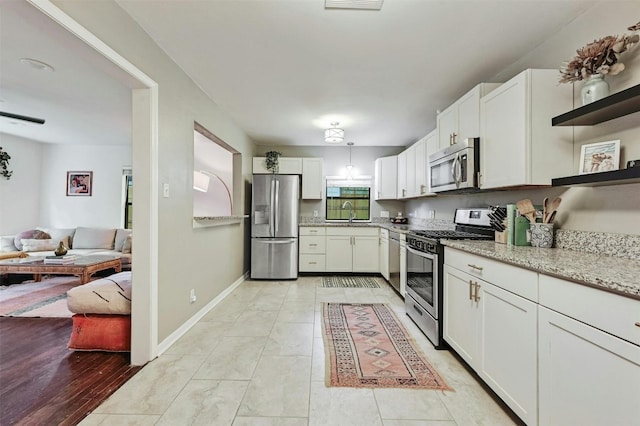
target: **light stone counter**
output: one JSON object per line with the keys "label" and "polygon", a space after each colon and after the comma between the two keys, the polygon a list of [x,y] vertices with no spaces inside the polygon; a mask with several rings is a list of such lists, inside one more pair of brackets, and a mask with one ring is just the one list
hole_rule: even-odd
{"label": "light stone counter", "polygon": [[640,299],[640,260],[589,253],[582,251],[554,248],[549,249],[526,246],[509,246],[491,241],[443,240],[443,245],[471,253],[493,259],[555,277],[609,291],[625,296]]}

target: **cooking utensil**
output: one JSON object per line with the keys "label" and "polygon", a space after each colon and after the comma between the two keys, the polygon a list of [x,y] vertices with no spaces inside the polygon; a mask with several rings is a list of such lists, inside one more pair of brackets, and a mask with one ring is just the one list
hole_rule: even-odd
{"label": "cooking utensil", "polygon": [[555,217],[555,213],[561,202],[561,198],[560,197],[556,197],[551,203],[551,207],[548,211],[548,215],[544,218],[543,222],[546,223],[553,223],[552,215],[554,219]]}
{"label": "cooking utensil", "polygon": [[516,203],[518,209],[521,214],[526,217],[531,223],[535,223],[535,208],[532,203],[530,199],[523,199]]}
{"label": "cooking utensil", "polygon": [[557,211],[558,210],[554,210],[547,218],[547,222],[544,223],[548,223],[552,224],[554,221]]}
{"label": "cooking utensil", "polygon": [[549,213],[550,204],[549,203],[549,198],[547,197],[545,197],[543,201],[543,223],[546,223],[547,217],[547,216]]}

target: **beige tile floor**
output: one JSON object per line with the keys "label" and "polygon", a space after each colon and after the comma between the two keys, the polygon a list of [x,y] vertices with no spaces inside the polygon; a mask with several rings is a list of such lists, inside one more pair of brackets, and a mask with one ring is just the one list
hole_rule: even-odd
{"label": "beige tile floor", "polygon": [[[382,425],[389,426],[430,425],[513,425],[513,421],[451,353],[436,350],[405,314],[402,299],[387,285],[379,289],[322,288],[320,277],[302,277],[295,281],[245,281],[167,351],[145,367],[83,421],[80,425],[291,425]],[[425,390],[328,388],[324,385],[324,355],[320,312],[321,302],[386,303],[390,305],[436,369],[456,391],[450,392]]]}

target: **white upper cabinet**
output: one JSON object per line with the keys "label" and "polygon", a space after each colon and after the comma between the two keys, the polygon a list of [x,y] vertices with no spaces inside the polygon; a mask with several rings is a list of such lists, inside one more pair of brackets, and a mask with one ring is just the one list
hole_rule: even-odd
{"label": "white upper cabinet", "polygon": [[438,139],[438,134],[437,129],[427,135],[422,141],[424,144],[424,156],[422,160],[420,160],[418,151],[416,154],[416,173],[418,180],[418,188],[421,196],[435,196],[436,194],[431,192],[430,185],[430,172],[428,166],[429,156],[439,150]]}
{"label": "white upper cabinet", "polygon": [[480,98],[484,96],[501,85],[496,83],[480,83],[464,95],[453,104],[437,116],[437,123],[438,145],[439,149],[443,149],[452,144],[466,139],[480,136]]}
{"label": "white upper cabinet", "polygon": [[302,199],[322,199],[323,197],[324,178],[323,173],[323,158],[302,158]]}
{"label": "white upper cabinet", "polygon": [[[404,198],[414,197],[417,196],[416,177],[416,143],[405,150],[403,154],[405,157],[405,166],[404,170],[405,178],[405,189]],[[403,173],[403,170],[399,168],[398,172],[399,174]]]}
{"label": "white upper cabinet", "polygon": [[558,70],[540,70],[530,69],[524,71],[481,99],[480,160],[480,187],[484,189],[528,185],[551,185],[551,178],[574,174],[572,127],[552,127],[551,118],[571,109],[573,104],[572,85],[558,85]]}
{"label": "white upper cabinet", "polygon": [[[284,157],[280,156],[278,159],[279,168],[278,166],[278,174],[302,174],[302,158]],[[266,165],[266,157],[253,157],[253,174],[271,174],[271,171],[267,170]]]}
{"label": "white upper cabinet", "polygon": [[407,176],[406,172],[407,166],[407,155],[406,151],[401,152],[403,153],[398,154],[397,159],[397,198],[399,199],[407,197]]}
{"label": "white upper cabinet", "polygon": [[374,200],[397,199],[397,176],[398,178],[397,156],[391,156],[375,159],[375,165]]}

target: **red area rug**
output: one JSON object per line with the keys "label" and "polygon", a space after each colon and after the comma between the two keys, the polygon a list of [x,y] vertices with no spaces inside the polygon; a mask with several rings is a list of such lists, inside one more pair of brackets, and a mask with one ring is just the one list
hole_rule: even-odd
{"label": "red area rug", "polygon": [[323,333],[325,344],[326,357],[328,361],[326,386],[380,388],[412,388],[421,389],[452,390],[430,364],[412,340],[391,309],[383,304],[356,304],[324,303],[323,308]]}
{"label": "red area rug", "polygon": [[76,277],[63,276],[44,279],[40,282],[29,281],[17,284],[13,284],[8,286],[0,286],[0,316],[29,317],[59,317],[70,318],[73,314],[67,309],[66,296],[66,292],[73,287],[80,285],[80,280]]}

